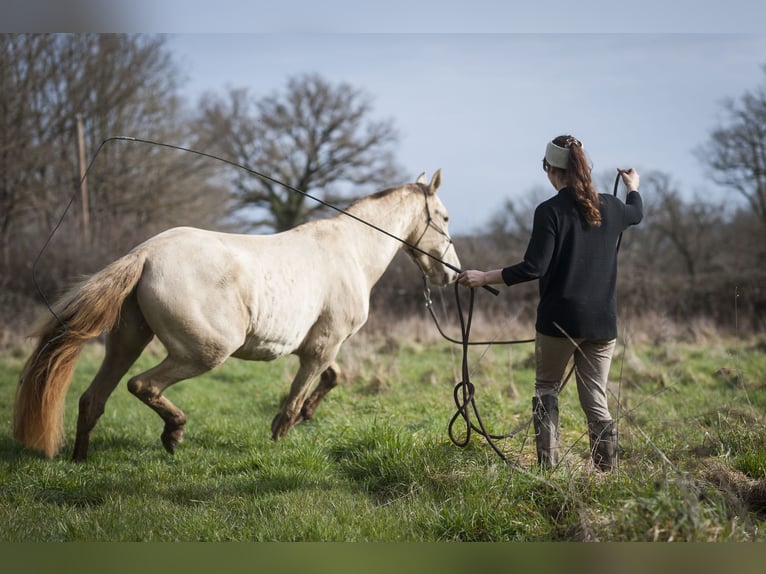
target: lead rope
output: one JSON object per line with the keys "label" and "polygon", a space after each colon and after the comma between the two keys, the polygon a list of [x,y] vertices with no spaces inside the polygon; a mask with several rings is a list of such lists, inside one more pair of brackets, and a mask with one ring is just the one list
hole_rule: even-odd
{"label": "lead rope", "polygon": [[[470,377],[468,365],[468,349],[474,302],[474,288],[470,289],[469,307],[467,319],[464,315],[459,294],[459,286],[455,282],[455,291],[461,330],[463,351],[462,358],[462,380],[454,387],[453,396],[457,410],[451,419],[448,428],[448,433],[453,444],[462,448],[469,444],[472,431],[484,437],[490,446],[506,464],[511,464],[508,458],[495,443],[496,440],[507,438],[527,428],[530,421],[521,426],[518,430],[513,431],[507,435],[493,435],[487,432],[477,406],[474,395],[475,387],[470,381]],[[465,422],[465,436],[463,440],[457,439],[453,427],[460,416]],[[471,421],[471,413],[469,409],[469,404],[476,418],[478,426]]]}
{"label": "lead rope", "polygon": [[[472,431],[484,438],[505,464],[512,465],[512,461],[500,450],[495,441],[511,438],[529,428],[532,422],[532,417],[506,434],[499,435],[488,432],[480,415],[475,398],[475,386],[471,383],[468,362],[468,354],[470,342],[470,332],[472,320],[474,303],[474,288],[469,289],[470,293],[467,319],[464,313],[459,294],[459,285],[455,283],[455,294],[461,329],[462,360],[461,365],[462,380],[458,382],[453,390],[453,397],[457,410],[452,417],[448,426],[448,433],[451,440],[456,446],[463,448],[469,444]],[[457,438],[454,431],[454,426],[458,418],[462,418],[465,424],[465,437],[461,440]],[[560,385],[559,392],[564,388],[574,371],[574,364]],[[471,421],[471,410],[476,418],[476,425]],[[510,344],[506,342],[491,342],[483,344]],[[526,340],[518,342],[529,342]]]}
{"label": "lead rope", "polygon": [[[430,314],[437,329],[441,336],[446,340],[454,344],[481,345],[509,345],[531,343],[535,341],[534,337],[530,339],[480,341],[470,341],[460,340],[450,337],[443,329],[433,308],[433,302],[431,296],[431,290],[427,275],[423,272],[422,276],[424,284],[424,295],[425,305]],[[472,314],[473,299],[471,299],[471,304],[470,311]],[[460,305],[459,298],[456,294],[458,301],[458,306]]]}

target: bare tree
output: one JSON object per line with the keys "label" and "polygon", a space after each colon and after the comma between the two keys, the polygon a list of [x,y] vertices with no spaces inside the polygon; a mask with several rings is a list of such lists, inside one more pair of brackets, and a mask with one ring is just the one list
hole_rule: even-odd
{"label": "bare tree", "polygon": [[[712,179],[719,184],[736,191],[743,196],[762,223],[766,226],[766,84],[745,93],[738,99],[729,99],[724,102],[725,124],[713,131],[709,141],[698,149],[697,154],[701,161],[709,167]],[[766,65],[762,69],[766,74]]]}
{"label": "bare tree", "polygon": [[[12,256],[11,237],[17,237],[19,221],[34,216],[38,209],[41,192],[45,192],[41,180],[51,168],[50,163],[42,160],[36,152],[41,149],[50,150],[48,122],[45,116],[39,109],[39,100],[46,96],[45,87],[49,79],[51,37],[2,34],[0,38],[0,178],[0,241],[2,245],[2,269],[6,272]],[[3,273],[7,281],[10,275]]]}
{"label": "bare tree", "polygon": [[696,286],[700,272],[710,266],[714,258],[717,245],[712,238],[723,224],[720,208],[704,201],[700,197],[688,202],[682,199],[678,190],[673,184],[669,175],[661,172],[650,172],[643,177],[642,182],[646,196],[653,198],[647,210],[647,225],[651,226],[658,235],[659,241],[667,243],[680,260],[680,268],[685,271],[690,289]]}
{"label": "bare tree", "polygon": [[214,167],[194,156],[152,146],[126,142],[111,142],[103,147],[87,176],[93,241],[87,245],[83,240],[79,196],[80,167],[78,161],[77,116],[84,118],[86,159],[90,161],[101,143],[111,136],[126,135],[172,143],[188,144],[191,126],[183,126],[175,69],[161,37],[137,35],[61,34],[1,34],[0,39],[0,290],[0,299],[16,293],[21,297],[33,297],[30,268],[52,230],[57,229],[38,268],[38,277],[45,292],[54,293],[75,276],[90,272],[150,235],[168,227],[181,224],[211,226],[219,224],[227,207],[227,192],[213,183]]}
{"label": "bare tree", "polygon": [[531,235],[535,209],[545,199],[552,196],[555,191],[543,185],[536,185],[526,193],[519,196],[507,198],[498,212],[489,219],[489,233],[502,243],[507,243],[509,240],[525,248]]}
{"label": "bare tree", "polygon": [[[227,212],[227,193],[209,183],[219,166],[193,155],[152,145],[129,142],[111,142],[101,150],[90,176],[93,218],[101,238],[124,247],[170,226],[185,224],[216,227]],[[89,150],[94,150],[108,136],[126,135],[173,144],[190,143],[191,126],[185,125],[178,93],[178,80],[170,55],[164,48],[164,38],[151,36],[100,35],[77,38],[72,49],[80,51],[76,59],[84,65],[84,72],[69,81],[71,99],[78,102],[85,119]]]}
{"label": "bare tree", "polygon": [[[376,121],[371,118],[372,104],[365,94],[345,83],[332,85],[317,75],[307,75],[290,79],[285,90],[260,99],[253,99],[245,89],[231,89],[227,99],[208,95],[202,100],[199,145],[206,149],[218,150],[226,157],[297,189],[333,203],[385,186],[401,183],[405,178],[395,161],[393,152],[398,136],[391,121]],[[240,171],[235,174],[238,207],[246,208],[252,227],[270,227],[277,231],[286,230],[313,217],[322,206],[279,184]],[[266,217],[254,218],[252,208],[259,208]]]}

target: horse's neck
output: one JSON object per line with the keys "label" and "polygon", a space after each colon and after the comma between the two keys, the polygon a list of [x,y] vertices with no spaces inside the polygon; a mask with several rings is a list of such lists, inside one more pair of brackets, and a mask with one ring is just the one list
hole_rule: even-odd
{"label": "horse's neck", "polygon": [[413,216],[413,210],[417,209],[414,194],[398,190],[383,197],[367,198],[348,208],[350,213],[366,224],[343,215],[337,216],[348,220],[343,222],[350,235],[348,240],[357,255],[358,263],[365,273],[371,286],[374,285],[390,264],[397,252],[412,231],[412,227],[418,223],[417,216]]}

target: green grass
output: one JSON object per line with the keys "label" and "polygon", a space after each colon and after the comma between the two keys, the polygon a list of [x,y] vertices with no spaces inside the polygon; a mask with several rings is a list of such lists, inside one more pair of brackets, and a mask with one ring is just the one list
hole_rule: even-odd
{"label": "green grass", "polygon": [[[534,442],[528,431],[499,443],[511,462],[507,467],[482,439],[475,434],[465,449],[451,444],[446,427],[455,410],[451,392],[460,375],[460,349],[445,343],[426,344],[359,337],[341,351],[342,384],[325,399],[314,419],[298,425],[280,443],[270,440],[270,424],[297,365],[292,358],[264,364],[231,360],[217,370],[168,389],[167,394],[188,416],[185,439],[172,457],[160,445],[161,420],[120,384],[93,434],[87,463],[70,463],[77,401],[98,367],[102,353],[96,344],[85,349],[67,398],[66,422],[68,445],[52,462],[15,444],[7,429],[0,437],[0,541],[580,541],[763,541],[766,516],[766,385],[766,348],[760,340],[649,344],[618,350],[612,368],[612,414],[620,416],[621,459],[619,472],[606,476],[588,470],[587,436],[573,381],[564,391],[561,402],[563,464],[549,474],[535,470]],[[530,345],[471,349],[470,364],[478,407],[490,432],[505,433],[529,420],[533,377]],[[10,429],[13,396],[23,353],[0,354],[0,415],[4,428]],[[160,357],[157,348],[142,357],[131,373],[150,367]]]}

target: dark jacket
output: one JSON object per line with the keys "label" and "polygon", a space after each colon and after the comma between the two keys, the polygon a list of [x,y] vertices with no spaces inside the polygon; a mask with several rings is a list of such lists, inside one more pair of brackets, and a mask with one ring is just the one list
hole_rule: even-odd
{"label": "dark jacket", "polygon": [[503,280],[508,285],[539,279],[540,300],[537,313],[536,331],[549,336],[598,339],[612,339],[617,337],[616,305],[617,244],[620,234],[628,227],[641,221],[643,214],[642,198],[638,192],[629,192],[625,203],[612,195],[600,194],[601,226],[591,227],[586,223],[576,204],[573,190],[564,187],[556,196],[543,202],[536,208],[532,233],[523,262],[502,269]]}

